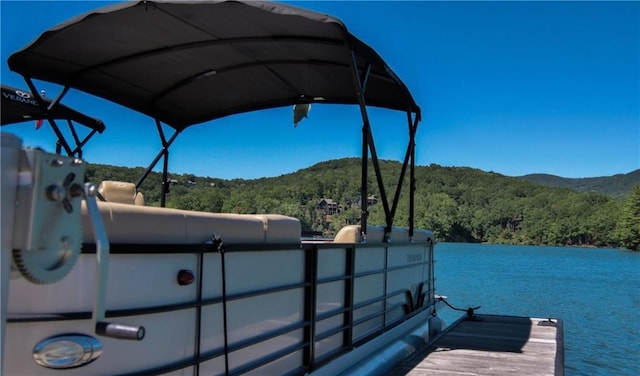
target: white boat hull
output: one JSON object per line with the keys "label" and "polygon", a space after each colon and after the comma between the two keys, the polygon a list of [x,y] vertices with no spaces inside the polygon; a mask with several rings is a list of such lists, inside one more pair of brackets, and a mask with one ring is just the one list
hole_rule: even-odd
{"label": "white boat hull", "polygon": [[[426,324],[435,304],[432,271],[433,237],[429,231],[417,231],[411,239],[406,229],[395,229],[390,242],[383,242],[382,228],[369,228],[366,242],[360,241],[359,226],[349,226],[339,233],[334,241],[301,241],[299,220],[277,215],[241,215],[205,213],[102,202],[98,206],[111,251],[104,289],[106,319],[145,329],[143,340],[126,340],[97,335],[95,329],[96,277],[99,273],[90,214],[84,206],[82,216],[83,238],[82,252],[72,270],[56,283],[34,284],[24,278],[5,279],[2,286],[8,288],[3,349],[3,370],[6,375],[47,375],[53,371],[34,362],[34,347],[43,340],[62,335],[83,335],[97,338],[103,344],[102,355],[81,367],[65,369],[63,373],[72,375],[167,374],[183,375],[256,374],[331,374],[338,370],[345,371],[378,351],[403,345],[404,336]],[[179,275],[186,275],[187,283],[181,284]],[[12,250],[3,248],[4,257]]]}

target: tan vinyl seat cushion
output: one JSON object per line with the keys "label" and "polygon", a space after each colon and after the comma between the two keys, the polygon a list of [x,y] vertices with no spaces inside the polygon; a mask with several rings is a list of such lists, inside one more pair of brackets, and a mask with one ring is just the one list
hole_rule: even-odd
{"label": "tan vinyl seat cushion", "polygon": [[301,233],[301,225],[299,220],[295,218],[276,214],[258,214],[253,216],[262,220],[264,227],[264,243],[290,243],[294,239],[300,239]]}
{"label": "tan vinyl seat cushion", "polygon": [[134,205],[136,204],[136,199],[137,193],[135,184],[127,182],[113,181],[102,181],[98,188],[98,192],[105,198],[107,202],[111,202]]}
{"label": "tan vinyl seat cushion", "polygon": [[[110,202],[98,202],[98,206],[109,241],[115,243],[146,244],[193,244],[204,243],[210,240],[212,236],[219,236],[226,244],[289,243],[300,244],[300,223],[297,219],[280,215],[249,215],[226,213],[209,213],[165,208],[142,206]],[[83,203],[82,211],[83,235],[83,242],[88,243],[94,242],[93,232],[85,204]]]}
{"label": "tan vinyl seat cushion", "polygon": [[[408,228],[400,227],[393,227],[390,238],[390,242],[407,242],[411,240],[414,242],[422,242],[433,241],[433,234],[431,231],[419,229],[415,229],[413,239],[409,239],[409,232]],[[341,228],[334,238],[334,242],[339,243],[357,243],[361,242],[360,225],[351,225]],[[384,236],[384,227],[380,226],[367,226],[367,242],[372,243],[383,242]]]}

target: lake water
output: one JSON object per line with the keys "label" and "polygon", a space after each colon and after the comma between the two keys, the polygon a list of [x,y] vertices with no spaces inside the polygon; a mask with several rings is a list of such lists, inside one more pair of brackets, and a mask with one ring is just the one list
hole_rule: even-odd
{"label": "lake water", "polygon": [[[436,247],[436,293],[447,296],[452,305],[463,308],[480,305],[479,313],[513,315],[545,318],[550,317],[564,319],[565,357],[565,372],[566,376],[581,375],[640,375],[640,253],[613,249],[594,249],[562,247],[488,245],[450,243],[439,243]],[[449,325],[463,313],[444,308],[440,314]]]}

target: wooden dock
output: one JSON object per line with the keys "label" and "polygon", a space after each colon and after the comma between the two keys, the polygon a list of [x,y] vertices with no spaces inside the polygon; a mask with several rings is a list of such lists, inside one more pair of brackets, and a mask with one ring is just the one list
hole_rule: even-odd
{"label": "wooden dock", "polygon": [[564,350],[562,321],[557,319],[541,319],[522,317],[483,315],[476,315],[469,319],[459,320],[438,337],[435,342],[394,368],[391,376],[462,375],[468,376],[483,375],[533,375],[538,376],[545,375],[564,376]]}

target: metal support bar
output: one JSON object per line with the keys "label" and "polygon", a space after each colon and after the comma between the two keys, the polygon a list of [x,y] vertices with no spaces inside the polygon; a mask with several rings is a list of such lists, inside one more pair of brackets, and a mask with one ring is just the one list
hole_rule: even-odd
{"label": "metal support bar", "polygon": [[52,101],[51,102],[47,108],[47,111],[51,111],[55,106],[59,104],[59,103],[69,90],[70,88],[70,86],[64,86],[63,88],[56,98]]}
{"label": "metal support bar", "polygon": [[352,75],[363,122],[362,133],[362,155],[361,198],[361,229],[363,242],[366,238],[366,234],[368,210],[368,157],[370,152],[380,194],[385,214],[386,223],[385,232],[385,242],[392,228],[393,218],[390,212],[389,205],[379,165],[377,154],[366,107],[365,94],[366,83],[370,74],[371,68],[370,64],[367,64],[361,77],[358,73],[358,68],[355,53],[351,50],[351,57]]}
{"label": "metal support bar", "polygon": [[[140,178],[136,181],[136,188],[140,187],[142,183],[147,177],[156,165],[157,163],[164,154],[166,149],[168,149],[171,145],[180,132],[181,131],[175,131],[175,133],[170,137],[168,141],[164,141],[162,148],[157,154],[145,171]],[[160,135],[161,139],[164,139],[164,135],[161,131]]]}
{"label": "metal support bar", "polygon": [[[434,248],[433,244],[430,240],[427,245],[428,249],[429,265],[429,285],[428,289],[430,293],[429,300],[430,303],[433,303],[433,300],[435,292],[435,271]],[[434,311],[435,309],[435,303],[434,305]]]}
{"label": "metal support bar", "polygon": [[[195,324],[195,330],[194,359],[200,359],[201,355],[202,331],[202,316],[203,290],[204,268],[204,253],[198,253],[198,258],[197,290],[196,323]],[[198,360],[194,365],[194,375],[200,375],[200,363]]]}
{"label": "metal support bar", "polygon": [[384,250],[384,262],[383,285],[383,295],[385,298],[383,301],[383,327],[386,327],[387,323],[388,297],[387,299],[388,293],[388,284],[389,274],[388,270],[389,264],[389,247],[385,245]]}
{"label": "metal support bar", "polygon": [[169,153],[167,143],[160,121],[157,119],[155,119],[156,126],[160,137],[163,148],[163,167],[161,187],[161,191],[160,206],[165,208],[166,204],[166,195],[168,192],[168,184],[167,180],[168,170],[168,161]]}
{"label": "metal support bar", "polygon": [[361,177],[361,227],[362,241],[366,241],[367,228],[368,210],[368,149],[367,134],[366,130],[367,124],[365,123],[362,128],[362,144]]}
{"label": "metal support bar", "polygon": [[80,142],[80,140],[75,129],[71,120],[67,120],[67,123],[69,127],[71,133],[75,143],[76,143],[77,146]]}
{"label": "metal support bar", "polygon": [[363,95],[366,91],[366,87],[368,82],[368,78],[370,77],[371,68],[371,64],[367,63],[367,64],[364,69],[360,78],[361,86],[361,88]]}
{"label": "metal support bar", "polygon": [[390,213],[389,205],[383,180],[381,171],[379,166],[379,162],[372,133],[370,128],[368,128],[368,139],[371,158],[375,173],[378,186],[380,193],[380,200],[382,201],[383,207],[385,214],[386,223],[385,232],[385,237],[384,241],[386,242],[389,234],[390,234],[393,222],[393,218]]}
{"label": "metal support bar", "polygon": [[96,270],[94,282],[94,305],[92,315],[92,321],[96,334],[121,339],[143,340],[145,333],[145,329],[141,326],[124,325],[115,323],[110,323],[105,321],[105,310],[108,270],[109,254],[109,245],[107,236],[102,221],[95,197],[96,191],[96,187],[90,183],[85,183],[84,189],[81,193],[86,202],[87,209],[92,227],[96,245]]}
{"label": "metal support bar", "polygon": [[97,132],[94,128],[82,141],[78,142],[77,141],[76,147],[73,151],[74,155],[78,158],[82,158],[82,148],[90,139]]}
{"label": "metal support bar", "polygon": [[219,252],[221,260],[222,295],[223,327],[224,351],[225,375],[229,375],[229,354],[228,333],[227,302],[226,279],[225,251],[224,248],[219,248]]}
{"label": "metal support bar", "polygon": [[161,123],[158,119],[155,119],[155,123],[158,131],[159,136],[160,136],[163,147],[166,146],[167,142],[165,137],[164,132],[162,128]]}
{"label": "metal support bar", "polygon": [[[409,131],[409,141],[403,162],[398,182],[391,209],[391,218],[394,218],[399,202],[402,187],[406,172],[407,167],[411,162],[411,171],[413,171],[415,151],[415,138],[418,122],[417,116],[414,122],[412,119],[411,112],[407,112]],[[413,203],[412,205],[413,198],[413,189],[414,185],[410,183],[410,210],[409,226],[410,228],[409,233],[410,239],[413,235]]]}
{"label": "metal support bar", "polygon": [[362,131],[362,145],[361,178],[361,241],[366,242],[368,215],[369,215],[368,206],[368,169],[369,147],[369,143],[370,125],[367,114],[364,94],[366,89],[366,86],[372,65],[368,64],[360,77],[357,76],[358,70],[355,54],[351,52],[354,74],[354,79],[356,77],[359,102],[363,122]]}
{"label": "metal support bar", "polygon": [[70,131],[75,142],[77,145],[80,141],[79,138],[71,120],[67,120],[67,123],[69,127]]}
{"label": "metal support bar", "polygon": [[304,341],[306,344],[304,351],[304,361],[307,372],[312,372],[315,368],[316,317],[317,309],[316,303],[317,299],[318,271],[318,247],[314,246],[305,250],[305,279],[307,286],[305,289],[304,321],[309,323],[304,332]]}
{"label": "metal support bar", "polygon": [[345,258],[346,256],[345,270],[346,274],[345,282],[344,307],[345,305],[344,319],[343,344],[348,351],[352,350],[353,344],[353,333],[354,311],[354,298],[355,276],[355,265],[356,247],[346,248]]}
{"label": "metal support bar", "polygon": [[368,78],[370,74],[371,66],[368,62],[363,72],[363,77],[359,77],[359,72],[357,59],[349,38],[346,38],[347,41],[346,46],[347,50],[350,55],[350,62],[354,87],[363,122],[362,151],[361,194],[361,227],[362,241],[366,241],[367,221],[368,212],[367,208],[368,188],[368,156],[370,151],[373,164],[374,167],[386,218],[385,237],[385,242],[387,240],[392,228],[398,201],[407,161],[410,158],[411,165],[410,210],[410,229],[409,236],[413,237],[413,198],[415,187],[414,171],[415,159],[415,130],[420,119],[420,115],[419,108],[415,108],[411,102],[407,111],[410,119],[412,111],[416,114],[414,126],[412,128],[409,120],[410,132],[410,142],[403,167],[403,172],[395,195],[392,209],[390,210],[378,162],[376,151],[366,107],[365,97],[364,95]]}
{"label": "metal support bar", "polygon": [[[51,102],[48,108],[39,94],[32,80],[28,76],[23,76],[31,92],[35,98],[43,112],[47,116],[47,120],[55,134],[58,139],[56,144],[65,149],[64,150],[69,156],[73,156],[73,153],[71,149],[57,125],[53,119],[49,114],[51,110],[56,105],[57,105],[64,95],[68,92],[69,88],[68,86],[65,86],[55,99]],[[59,155],[59,146],[56,151]]]}
{"label": "metal support bar", "polygon": [[[372,132],[371,133],[370,123],[363,131],[367,133],[366,141],[370,152],[378,185],[380,192],[381,199],[385,213],[387,223],[389,223],[389,213],[387,197],[379,168],[378,159]],[[360,77],[360,88],[362,92],[363,100],[371,70],[371,64],[367,63]],[[385,242],[386,240],[386,234],[390,233],[390,225],[388,225],[388,231],[385,231]],[[367,204],[368,206],[368,191],[366,194]],[[355,58],[353,58],[354,63],[355,65]]]}
{"label": "metal support bar", "polygon": [[163,167],[162,178],[162,182],[161,186],[162,190],[160,204],[161,207],[165,207],[166,201],[166,196],[168,192],[168,162],[169,152],[168,148],[164,147],[163,148],[164,154]]}
{"label": "metal support bar", "polygon": [[362,132],[362,151],[361,182],[361,227],[362,241],[366,241],[367,224],[368,210],[367,206],[368,190],[368,165],[369,143],[370,124],[366,107],[364,92],[363,82],[367,82],[368,75],[370,71],[370,67],[368,65],[364,72],[365,77],[360,77],[358,73],[358,67],[355,54],[350,45],[347,45],[350,55],[350,59],[352,71],[352,77],[361,115],[363,121]]}
{"label": "metal support bar", "polygon": [[[410,176],[409,199],[409,238],[412,239],[414,234],[415,193],[416,189],[415,168],[415,137],[417,130],[418,124],[420,120],[420,114],[416,112],[413,124],[413,126],[410,131]],[[409,125],[411,128],[411,114],[412,113],[408,112]]]}
{"label": "metal support bar", "polygon": [[56,153],[60,155],[63,148],[68,156],[80,158],[82,157],[82,148],[98,130],[92,129],[88,135],[81,141],[71,120],[66,120],[75,143],[75,148],[72,150],[69,144],[55,121],[49,114],[60,102],[70,89],[70,86],[65,86],[50,104],[46,106],[33,82],[30,78],[23,76],[28,86],[46,117],[57,138],[56,143]]}
{"label": "metal support bar", "polygon": [[67,120],[67,123],[74,139],[76,146],[72,152],[74,156],[78,158],[82,158],[82,148],[97,131],[96,129],[92,129],[88,135],[81,141],[79,137],[71,120]]}

